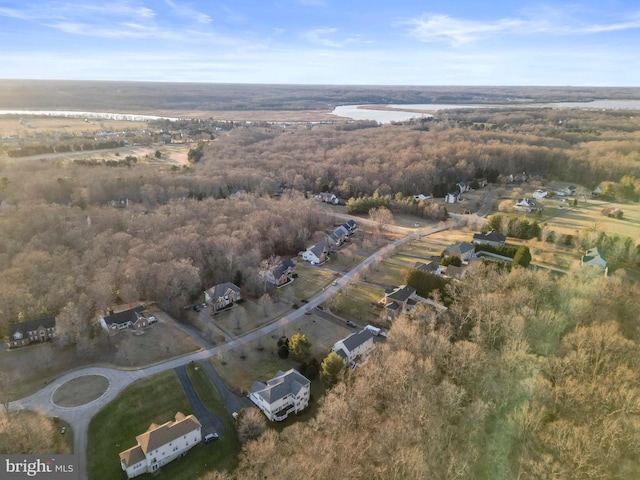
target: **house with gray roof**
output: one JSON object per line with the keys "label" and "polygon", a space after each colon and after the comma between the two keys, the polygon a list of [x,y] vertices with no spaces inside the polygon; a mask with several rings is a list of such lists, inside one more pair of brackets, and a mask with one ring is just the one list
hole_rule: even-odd
{"label": "house with gray roof", "polygon": [[323,238],[323,240],[307,248],[307,250],[303,252],[299,252],[302,259],[312,264],[320,264],[325,262],[328,258],[330,249],[327,240]]}
{"label": "house with gray roof", "polygon": [[603,255],[600,251],[598,247],[595,247],[587,250],[581,259],[581,267],[592,267],[604,271],[605,275],[608,273],[608,265]]}
{"label": "house with gray roof", "polygon": [[265,272],[265,280],[273,284],[277,287],[279,287],[289,282],[294,274],[296,265],[292,259],[288,259],[282,261],[278,264],[269,270]]}
{"label": "house with gray roof", "polygon": [[310,381],[293,368],[285,372],[279,370],[276,375],[265,383],[256,381],[251,387],[249,391],[249,397],[254,404],[272,421],[281,421],[287,418],[290,413],[297,413],[303,411],[308,405],[310,397]]}
{"label": "house with gray roof", "polygon": [[374,336],[372,332],[367,329],[363,329],[362,331],[356,332],[341,340],[335,343],[332,348],[332,351],[339,355],[343,360],[347,364],[354,362],[357,357],[364,355],[374,348],[373,338]]}
{"label": "house with gray roof", "polygon": [[487,232],[483,232],[473,235],[473,244],[487,244],[496,247],[503,246],[506,241],[506,236],[494,231]]}
{"label": "house with gray roof", "polygon": [[407,285],[402,285],[395,288],[385,290],[385,297],[380,302],[383,307],[384,315],[387,320],[392,320],[398,317],[402,313],[409,313],[417,303],[416,289]]}
{"label": "house with gray roof", "polygon": [[457,242],[446,249],[445,248],[444,255],[447,256],[454,256],[458,257],[463,261],[467,261],[474,257],[475,253],[475,247],[472,243],[466,242]]}
{"label": "house with gray roof", "polygon": [[206,304],[212,305],[213,313],[228,307],[241,300],[241,291],[239,287],[232,283],[226,282],[210,288],[204,292]]}
{"label": "house with gray roof", "polygon": [[145,307],[141,305],[115,314],[112,310],[110,315],[105,316],[100,319],[100,323],[103,329],[109,333],[116,333],[122,330],[127,329],[137,330],[148,327],[150,325],[156,322],[155,317],[151,316],[147,317],[145,313]]}
{"label": "house with gray roof", "polygon": [[194,415],[186,416],[180,412],[176,412],[175,421],[170,421],[160,425],[151,424],[148,430],[140,435],[136,436],[137,445],[119,454],[122,469],[126,472],[129,479],[147,472],[156,472],[163,466],[182,455],[201,441],[201,424]]}
{"label": "house with gray roof", "polygon": [[55,330],[56,322],[55,317],[48,317],[46,318],[30,320],[24,322],[9,324],[9,336],[6,343],[9,348],[16,348],[26,346],[35,343],[42,343],[55,337]]}

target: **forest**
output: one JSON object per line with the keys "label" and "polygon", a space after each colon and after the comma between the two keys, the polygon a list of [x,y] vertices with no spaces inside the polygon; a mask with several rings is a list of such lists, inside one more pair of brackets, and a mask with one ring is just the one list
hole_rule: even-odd
{"label": "forest", "polygon": [[[76,342],[88,335],[87,321],[94,315],[119,302],[154,301],[179,318],[184,307],[210,285],[235,279],[251,294],[260,295],[259,269],[261,261],[273,255],[295,255],[320,236],[331,222],[311,197],[315,192],[332,191],[344,200],[369,196],[392,198],[392,209],[434,219],[446,218],[446,210],[435,202],[416,206],[404,197],[432,191],[436,185],[468,180],[496,171],[503,175],[524,171],[592,187],[601,181],[620,182],[622,192],[640,187],[639,117],[623,111],[529,109],[515,112],[495,110],[449,111],[433,121],[377,126],[364,121],[363,128],[347,129],[326,125],[304,130],[265,125],[240,125],[199,148],[198,161],[184,167],[135,164],[107,170],[62,160],[4,161],[0,167],[0,334],[6,334],[9,322],[59,314],[60,331],[70,331],[67,341]],[[272,195],[284,187],[287,193],[281,198]]]}
{"label": "forest", "polygon": [[[270,429],[256,441],[246,444],[233,478],[316,479],[348,477],[365,479],[414,478],[501,479],[627,479],[640,477],[640,406],[639,333],[635,303],[639,292],[638,285],[577,274],[564,279],[516,267],[508,274],[487,266],[467,281],[451,286],[453,303],[447,313],[436,317],[432,312],[418,310],[394,323],[386,344],[377,348],[364,369],[348,370],[323,400],[316,418],[295,424],[280,432]],[[212,473],[206,479],[231,478],[225,474]]]}

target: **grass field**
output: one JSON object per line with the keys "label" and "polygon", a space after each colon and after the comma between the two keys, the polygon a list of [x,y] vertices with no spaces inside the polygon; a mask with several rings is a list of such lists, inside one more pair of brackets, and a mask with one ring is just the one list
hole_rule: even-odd
{"label": "grass field", "polygon": [[[186,415],[193,412],[175,372],[171,370],[135,382],[120,393],[117,398],[95,415],[89,426],[88,459],[89,478],[93,480],[105,480],[126,479],[126,474],[122,471],[118,454],[122,451],[136,445],[135,437],[145,432],[151,423],[161,424],[174,419],[176,412],[180,411]],[[185,466],[193,464],[191,450],[182,462]],[[177,478],[170,475],[161,474],[166,478]]]}
{"label": "grass field", "polygon": [[347,327],[339,325],[314,315],[305,315],[288,325],[257,341],[248,343],[221,356],[213,357],[211,363],[230,388],[236,391],[247,391],[254,381],[264,381],[273,377],[278,370],[286,370],[299,366],[292,358],[282,359],[277,356],[277,341],[282,335],[290,337],[295,333],[304,333],[311,342],[311,349],[310,356],[320,361],[327,355],[334,343],[353,332]]}
{"label": "grass field", "polygon": [[363,324],[374,322],[378,320],[378,316],[372,309],[371,304],[380,300],[384,295],[384,289],[369,285],[361,284],[355,284],[341,290],[333,299],[331,308],[334,313],[353,321]]}
{"label": "grass field", "polygon": [[264,307],[254,300],[246,300],[236,305],[229,309],[215,314],[212,318],[213,322],[219,325],[227,331],[239,336],[254,330],[263,326],[282,316],[291,310],[291,303],[282,298],[278,303],[269,303],[266,307],[266,316]]}
{"label": "grass field", "polygon": [[299,276],[293,282],[281,289],[283,293],[299,300],[310,299],[318,294],[333,281],[335,277],[332,273],[321,268],[315,267],[300,263],[296,267],[296,272]]}

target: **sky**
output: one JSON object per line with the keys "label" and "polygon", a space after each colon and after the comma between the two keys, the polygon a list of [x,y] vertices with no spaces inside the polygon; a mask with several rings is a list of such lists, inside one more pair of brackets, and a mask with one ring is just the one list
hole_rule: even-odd
{"label": "sky", "polygon": [[543,85],[566,86],[640,86],[640,1],[591,0],[573,3],[556,0],[538,3],[514,0],[474,1],[330,0],[194,1],[172,0],[49,1],[33,0],[0,1],[0,78],[240,83],[380,85]]}

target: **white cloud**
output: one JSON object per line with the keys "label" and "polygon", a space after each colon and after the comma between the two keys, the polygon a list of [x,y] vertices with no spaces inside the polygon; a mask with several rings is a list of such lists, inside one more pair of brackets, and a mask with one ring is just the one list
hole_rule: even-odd
{"label": "white cloud", "polygon": [[182,3],[178,4],[171,0],[164,0],[167,5],[171,8],[174,15],[184,18],[190,19],[202,24],[206,24],[211,23],[212,20],[210,16],[197,10],[190,4]]}
{"label": "white cloud", "polygon": [[541,33],[560,35],[583,35],[640,28],[640,15],[635,15],[625,21],[600,24],[582,22],[566,17],[559,22],[559,18],[552,16],[543,16],[524,18],[504,18],[491,21],[481,21],[456,18],[442,14],[435,14],[417,18],[399,21],[396,26],[407,27],[410,35],[420,41],[430,43],[442,42],[454,45],[463,45],[484,38],[505,33],[509,34],[522,35]]}
{"label": "white cloud", "polygon": [[331,27],[321,27],[305,31],[302,36],[309,41],[313,43],[324,47],[337,48],[343,47],[348,44],[356,41],[356,37],[347,37],[339,39],[334,38],[338,32],[338,29]]}

